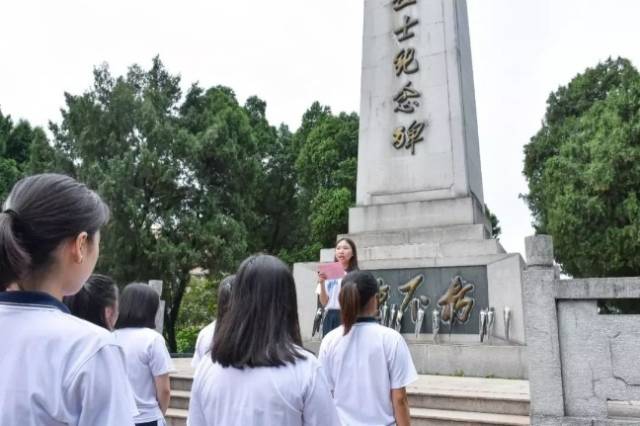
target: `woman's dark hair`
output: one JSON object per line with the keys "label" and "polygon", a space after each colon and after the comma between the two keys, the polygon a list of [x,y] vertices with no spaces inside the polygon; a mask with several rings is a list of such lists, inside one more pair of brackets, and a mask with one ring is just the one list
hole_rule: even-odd
{"label": "woman's dark hair", "polygon": [[63,240],[75,237],[82,232],[87,232],[90,239],[109,220],[109,209],[99,196],[83,184],[70,177],[58,174],[40,174],[24,178],[16,183],[4,203],[0,215],[0,288],[4,289],[10,282],[17,282],[33,273],[42,271],[49,266],[52,260],[52,254]]}
{"label": "woman's dark hair", "polygon": [[231,366],[237,368],[271,366],[282,366],[288,363],[295,363],[297,358],[305,358],[301,348],[302,342],[298,318],[295,284],[293,277],[287,265],[277,258],[269,255],[256,255],[244,260],[236,274],[231,293],[231,298],[228,310],[218,322],[214,336],[211,356],[213,361],[225,367]]}
{"label": "woman's dark hair", "polygon": [[101,274],[93,274],[83,286],[79,292],[72,296],[66,296],[62,299],[73,315],[86,320],[104,328],[109,329],[105,313],[105,308],[110,307],[115,307],[118,297],[118,288],[114,281],[109,277]]}
{"label": "woman's dark hair", "polygon": [[218,287],[217,302],[217,322],[219,322],[229,309],[229,305],[231,296],[231,289],[233,282],[235,278],[235,275],[231,275],[226,277],[220,282]]}
{"label": "woman's dark hair", "polygon": [[350,331],[357,318],[361,311],[370,300],[375,297],[378,291],[378,283],[371,273],[362,271],[355,271],[349,273],[343,278],[339,297],[341,317],[345,335]]}
{"label": "woman's dark hair", "polygon": [[155,320],[156,314],[158,310],[160,299],[159,294],[150,286],[144,283],[130,283],[124,289],[120,297],[120,310],[118,319],[115,328],[118,329],[130,327],[145,327],[153,329],[156,327]]}
{"label": "woman's dark hair", "polygon": [[[354,241],[349,238],[342,238],[337,241],[336,246],[341,242],[347,242],[352,250],[352,256],[349,261],[349,265],[347,271],[348,272],[355,271],[359,270],[357,255],[357,249]],[[337,261],[337,258],[334,257],[334,261]]]}

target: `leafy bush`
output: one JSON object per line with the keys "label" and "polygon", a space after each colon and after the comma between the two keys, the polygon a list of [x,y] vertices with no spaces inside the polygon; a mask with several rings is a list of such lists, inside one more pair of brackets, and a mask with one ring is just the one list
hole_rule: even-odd
{"label": "leafy bush", "polygon": [[192,325],[177,329],[176,336],[177,349],[178,353],[193,353],[198,334],[202,327]]}

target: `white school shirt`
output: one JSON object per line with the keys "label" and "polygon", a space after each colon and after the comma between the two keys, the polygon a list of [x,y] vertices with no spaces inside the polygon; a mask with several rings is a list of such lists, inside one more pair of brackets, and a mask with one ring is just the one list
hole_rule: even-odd
{"label": "white school shirt", "polygon": [[192,368],[196,368],[201,360],[205,357],[208,352],[210,352],[214,334],[215,330],[215,325],[216,321],[214,321],[203,328],[198,334],[195,346],[193,357],[191,363]]}
{"label": "white school shirt", "polygon": [[0,293],[0,367],[0,426],[106,426],[119,425],[132,426],[137,412],[126,374],[122,350],[107,330],[71,315],[62,303],[48,294],[36,292],[17,291]]}
{"label": "white school shirt", "polygon": [[[341,287],[342,278],[336,278],[334,279],[328,279],[324,281],[325,288],[329,297],[328,302],[325,306],[325,309],[340,309],[339,299],[339,295]],[[320,283],[318,283],[316,289],[316,294],[319,295],[321,294]]]}
{"label": "white school shirt", "polygon": [[142,327],[138,328],[127,328],[117,329],[113,333],[117,341],[124,350],[127,371],[139,413],[134,419],[136,423],[143,423],[158,420],[163,425],[164,419],[157,398],[154,378],[175,371],[174,366],[162,335],[149,328]]}
{"label": "white school shirt", "polygon": [[407,386],[418,378],[408,347],[403,337],[393,329],[381,326],[376,322],[356,322],[346,336],[342,336],[345,328],[341,326],[333,330],[324,337],[320,347],[319,358],[335,401],[341,421],[346,425],[358,426],[395,425],[395,419],[390,393],[391,389],[399,389]]}
{"label": "white school shirt", "polygon": [[295,364],[288,363],[280,367],[264,367],[237,369],[232,367],[225,368],[208,358],[203,359],[196,371],[191,393],[187,426],[287,426],[318,425],[329,426],[340,425],[338,415],[319,363],[314,356],[300,348],[305,355],[305,359],[297,359]]}

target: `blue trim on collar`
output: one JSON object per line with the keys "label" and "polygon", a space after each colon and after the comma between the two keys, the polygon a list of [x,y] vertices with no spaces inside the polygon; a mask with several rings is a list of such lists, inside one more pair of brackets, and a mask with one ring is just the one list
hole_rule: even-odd
{"label": "blue trim on collar", "polygon": [[52,296],[47,293],[42,292],[24,291],[6,291],[4,292],[0,292],[0,304],[5,303],[14,304],[37,305],[56,308],[64,313],[70,313],[68,307]]}
{"label": "blue trim on collar", "polygon": [[358,323],[378,323],[378,319],[374,317],[358,317],[355,322]]}

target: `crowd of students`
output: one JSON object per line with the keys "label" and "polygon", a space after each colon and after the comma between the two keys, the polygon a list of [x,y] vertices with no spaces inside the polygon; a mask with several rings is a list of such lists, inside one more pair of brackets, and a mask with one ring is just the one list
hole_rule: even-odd
{"label": "crowd of students", "polygon": [[[14,186],[0,212],[0,340],[5,348],[0,353],[3,378],[0,382],[0,425],[68,425],[163,425],[170,397],[169,375],[174,369],[162,335],[155,331],[155,318],[160,296],[147,284],[129,283],[119,296],[117,286],[109,277],[92,273],[99,255],[100,230],[109,220],[109,209],[96,193],[72,178],[53,173],[25,177]],[[187,423],[191,426],[228,425],[408,425],[410,421],[405,387],[418,378],[405,342],[398,332],[377,324],[377,283],[372,274],[358,270],[356,247],[352,240],[342,239],[336,247],[336,260],[345,269],[345,277],[328,279],[320,273],[316,293],[326,309],[324,335],[317,357],[302,346],[295,285],[290,268],[275,256],[255,255],[244,260],[235,274],[219,284],[218,318],[199,333],[192,364],[196,367]]]}

